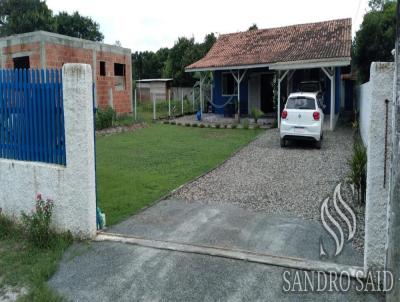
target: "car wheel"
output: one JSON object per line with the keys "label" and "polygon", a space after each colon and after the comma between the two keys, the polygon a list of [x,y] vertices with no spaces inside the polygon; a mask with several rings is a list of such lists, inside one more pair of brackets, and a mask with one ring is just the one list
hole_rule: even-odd
{"label": "car wheel", "polygon": [[321,140],[317,141],[316,141],[315,145],[317,149],[321,149]]}
{"label": "car wheel", "polygon": [[281,138],[280,141],[280,145],[283,149],[286,145],[286,140]]}

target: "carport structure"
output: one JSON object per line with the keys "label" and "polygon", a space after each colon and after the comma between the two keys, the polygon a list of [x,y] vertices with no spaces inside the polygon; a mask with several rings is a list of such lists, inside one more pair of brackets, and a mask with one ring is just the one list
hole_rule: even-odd
{"label": "carport structure", "polygon": [[299,91],[299,83],[307,81],[319,82],[325,105],[325,114],[329,115],[329,130],[334,130],[341,108],[352,108],[346,104],[352,104],[352,90],[351,83],[342,81],[341,74],[350,72],[351,52],[351,19],[336,20],[274,28],[248,31],[221,35],[206,56],[186,68],[186,72],[200,72],[203,78],[205,73],[212,73],[213,78],[212,97],[211,103],[214,113],[227,115],[232,109],[239,117],[248,115],[253,107],[259,108],[267,115],[276,114],[279,126],[281,111],[287,98],[290,93]]}

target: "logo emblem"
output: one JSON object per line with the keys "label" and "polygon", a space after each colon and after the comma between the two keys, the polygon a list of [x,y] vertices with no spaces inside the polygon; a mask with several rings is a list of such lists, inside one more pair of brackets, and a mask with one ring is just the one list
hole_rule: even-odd
{"label": "logo emblem", "polygon": [[[335,257],[339,255],[342,251],[344,246],[345,238],[345,233],[342,224],[347,230],[347,242],[353,239],[356,231],[356,217],[352,209],[343,199],[341,195],[341,184],[338,184],[334,190],[333,201],[333,208],[329,209],[329,203],[330,199],[329,197],[324,200],[321,206],[321,219],[323,226],[335,242],[336,249],[334,255]],[[325,250],[323,245],[322,238],[320,238],[320,257],[329,256]],[[354,197],[354,186],[351,185],[352,193]],[[332,215],[331,212],[332,212],[337,215]],[[339,206],[340,203],[341,209]],[[344,209],[345,211],[341,210]]]}

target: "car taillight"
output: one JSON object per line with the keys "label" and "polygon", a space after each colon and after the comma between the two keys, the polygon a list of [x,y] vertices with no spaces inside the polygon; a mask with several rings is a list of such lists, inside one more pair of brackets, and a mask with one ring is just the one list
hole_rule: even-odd
{"label": "car taillight", "polygon": [[320,113],[318,111],[314,111],[316,112],[313,112],[313,116],[314,120],[318,121],[320,118]]}
{"label": "car taillight", "polygon": [[289,113],[285,110],[281,112],[283,113],[281,115],[282,119],[286,119],[288,114]]}

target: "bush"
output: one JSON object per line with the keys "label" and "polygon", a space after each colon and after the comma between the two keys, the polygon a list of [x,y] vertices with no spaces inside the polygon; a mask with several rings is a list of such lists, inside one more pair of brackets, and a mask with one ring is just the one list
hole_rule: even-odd
{"label": "bush", "polygon": [[53,212],[54,203],[51,199],[43,200],[41,194],[38,194],[36,200],[36,209],[29,215],[22,213],[22,219],[23,225],[25,232],[28,237],[29,241],[35,246],[39,248],[50,248],[52,240],[54,236],[54,232],[51,230],[50,225]]}
{"label": "bush", "polygon": [[108,128],[112,127],[116,119],[116,113],[114,109],[110,107],[105,108],[107,109],[98,108],[96,114],[95,122],[95,126],[96,130],[99,130]]}
{"label": "bush", "polygon": [[198,125],[199,124],[196,123],[192,124],[192,127],[198,127]]}
{"label": "bush", "polygon": [[14,221],[2,214],[2,210],[0,207],[0,239],[4,239],[9,237],[11,235],[15,235],[16,231],[15,225]]}
{"label": "bush", "polygon": [[221,126],[220,124],[216,124],[215,126],[218,130]]}
{"label": "bush", "polygon": [[186,128],[187,127],[190,127],[192,125],[189,123],[185,123]]}
{"label": "bush", "polygon": [[259,118],[261,118],[264,114],[261,110],[255,107],[254,106],[251,110],[251,115],[254,119],[255,123],[257,123]]}
{"label": "bush", "polygon": [[204,124],[200,124],[199,127],[201,128],[205,128],[205,125]]}
{"label": "bush", "polygon": [[367,154],[366,149],[360,140],[358,139],[354,144],[352,157],[349,159],[348,164],[350,168],[350,171],[348,176],[351,183],[354,184],[357,194],[357,200],[361,203],[365,203],[366,181],[366,174]]}
{"label": "bush", "polygon": [[237,128],[237,124],[232,124],[231,127],[232,129],[236,129]]}

